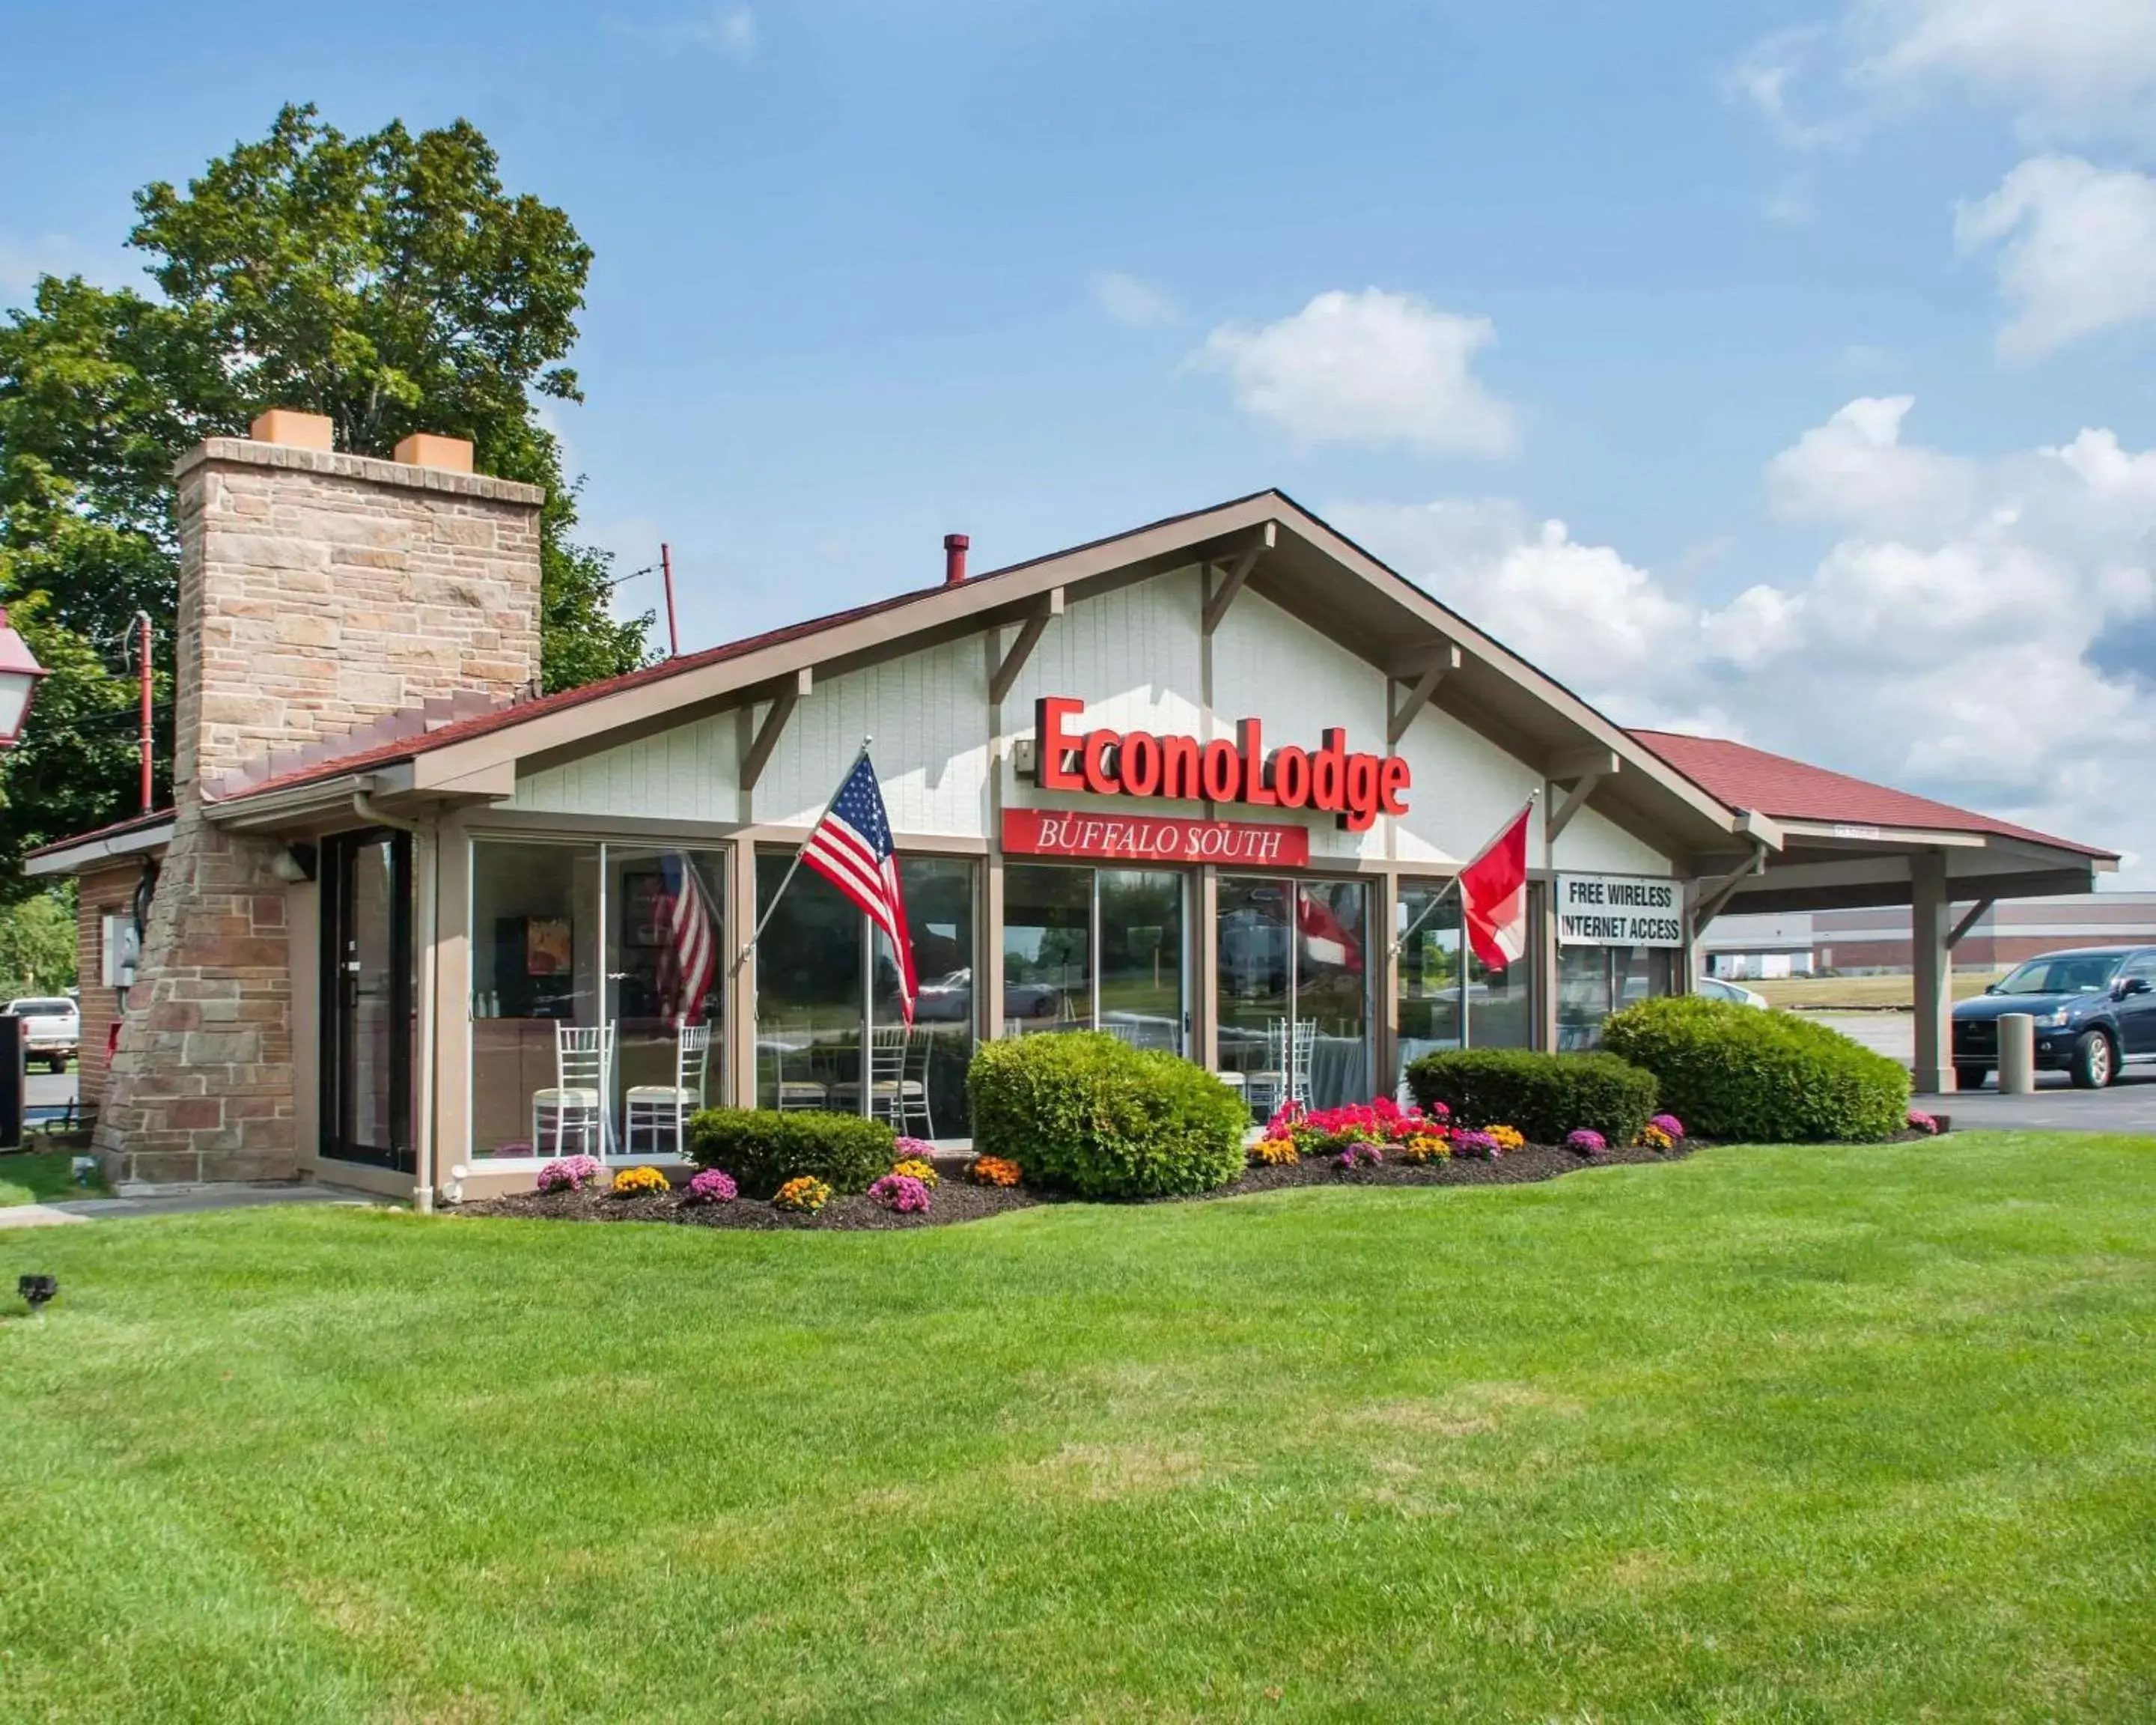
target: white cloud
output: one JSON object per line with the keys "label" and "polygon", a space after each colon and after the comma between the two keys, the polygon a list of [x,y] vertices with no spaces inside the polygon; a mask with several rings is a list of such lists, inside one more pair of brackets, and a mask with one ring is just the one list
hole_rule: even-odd
{"label": "white cloud", "polygon": [[2156,179],[2132,171],[2102,169],[2075,157],[2041,156],[2019,163],[1991,196],[1958,209],[1955,224],[1956,241],[1965,253],[1997,246],[1999,288],[2013,314],[1996,338],[2000,358],[2014,363],[2030,363],[2070,343],[2112,328],[2156,316]]}
{"label": "white cloud", "polygon": [[1850,142],[1894,110],[1943,88],[1957,90],[2010,114],[2025,135],[2043,138],[2125,136],[2144,141],[2156,135],[2150,116],[2156,92],[2156,0],[1847,0],[1824,23],[1774,32],[1748,48],[1722,74],[1726,87],[1751,104],[1784,142],[1803,150]]}
{"label": "white cloud", "polygon": [[1502,456],[1517,449],[1521,436],[1517,410],[1490,393],[1471,369],[1476,355],[1496,339],[1490,320],[1444,311],[1414,296],[1373,290],[1321,292],[1298,313],[1260,328],[1227,324],[1214,330],[1191,363],[1228,376],[1238,406],[1310,442],[1404,443],[1436,453]]}
{"label": "white cloud", "polygon": [[1900,423],[1913,404],[1913,397],[1858,398],[1772,459],[1765,473],[1770,502],[1776,513],[1790,520],[1821,521],[1873,533],[1944,531],[1966,520],[1976,504],[1974,475],[1967,462],[1928,449],[1901,444]]}
{"label": "white cloud", "polygon": [[2072,132],[2120,122],[2138,131],[2146,125],[2145,105],[2156,93],[2156,0],[1865,0],[1852,10],[1851,22],[1865,49],[1856,69],[1860,76],[1877,82],[1906,85],[1944,79],[2000,101],[2036,131]]}
{"label": "white cloud", "polygon": [[2127,850],[2156,865],[2156,811],[2146,797],[2144,762],[2156,742],[2156,663],[2099,665],[2103,649],[2156,618],[2156,451],[2128,452],[2108,430],[2087,430],[2067,444],[1984,460],[1905,444],[1899,435],[1908,401],[1855,401],[1769,463],[1768,490],[1779,506],[1833,526],[1841,536],[1802,579],[1757,583],[1720,605],[1692,602],[1611,547],[1577,543],[1558,522],[1536,523],[1517,505],[1491,502],[1336,507],[1334,517],[1412,577],[1623,721],[1726,735],[2066,835]]}
{"label": "white cloud", "polygon": [[1096,276],[1091,284],[1093,296],[1098,307],[1114,321],[1134,328],[1152,327],[1173,323],[1181,316],[1178,306],[1165,292],[1136,276],[1124,272],[1106,272]]}
{"label": "white cloud", "polygon": [[619,33],[676,49],[690,48],[711,49],[735,60],[746,61],[755,57],[760,39],[754,12],[747,5],[716,3],[674,17],[657,19],[613,19],[609,22]]}

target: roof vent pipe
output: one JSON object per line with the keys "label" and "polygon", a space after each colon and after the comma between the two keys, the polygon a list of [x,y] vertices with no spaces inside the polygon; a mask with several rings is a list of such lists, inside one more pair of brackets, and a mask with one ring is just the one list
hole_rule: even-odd
{"label": "roof vent pipe", "polygon": [[967,579],[966,562],[970,541],[968,535],[953,533],[946,535],[943,541],[946,560],[945,584],[959,584]]}

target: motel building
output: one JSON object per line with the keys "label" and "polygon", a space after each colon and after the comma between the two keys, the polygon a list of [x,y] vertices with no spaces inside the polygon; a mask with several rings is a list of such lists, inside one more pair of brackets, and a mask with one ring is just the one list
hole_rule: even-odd
{"label": "motel building", "polygon": [[[1293,1095],[1319,1107],[1394,1090],[1405,1062],[1437,1048],[1590,1048],[1613,1009],[1689,986],[1697,932],[1718,912],[1908,906],[1919,981],[1918,1087],[1951,1088],[1943,1024],[1954,928],[1992,900],[2088,891],[2110,855],[1727,742],[1627,732],[1276,490],[973,576],[957,535],[921,588],[565,693],[539,696],[538,490],[472,473],[469,444],[415,436],[389,461],[333,451],[326,420],[279,409],[178,463],[181,570],[174,807],[46,848],[28,866],[80,882],[85,1096],[109,1178],[148,1187],[305,1177],[432,1203],[527,1186],[542,1160],[569,1150],[662,1164],[678,1149],[677,1115],[703,1103],[873,1112],[955,1150],[968,1142],[966,1067],[981,1040],[1096,1028],[1214,1070],[1262,1116]],[[810,870],[778,888],[865,739],[890,814],[921,988],[914,1024],[901,1020],[894,952],[858,911]],[[1500,972],[1466,951],[1453,876],[1531,799],[1528,952]]]}

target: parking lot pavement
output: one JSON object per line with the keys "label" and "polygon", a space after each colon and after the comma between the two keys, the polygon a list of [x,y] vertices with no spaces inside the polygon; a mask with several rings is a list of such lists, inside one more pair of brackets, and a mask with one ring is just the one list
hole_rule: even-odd
{"label": "parking lot pavement", "polygon": [[[2036,1130],[2071,1130],[2156,1135],[2156,1068],[2133,1067],[2115,1085],[2102,1091],[2075,1091],[2064,1073],[2038,1073],[2036,1093],[2030,1096],[2003,1096],[1995,1089],[1995,1076],[1982,1091],[1957,1093],[1918,1102],[1930,1111],[1948,1113],[1957,1128],[1994,1127]],[[1866,1046],[1908,1065],[1913,1060],[1913,1015],[1904,1012],[1806,1014]]]}

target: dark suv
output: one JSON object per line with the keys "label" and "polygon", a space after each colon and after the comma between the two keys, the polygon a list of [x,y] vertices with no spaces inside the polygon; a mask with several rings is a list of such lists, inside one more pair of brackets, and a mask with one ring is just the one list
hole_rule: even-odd
{"label": "dark suv", "polygon": [[1953,1008],[1952,1056],[1959,1089],[1978,1089],[1997,1060],[1999,1017],[2010,1013],[2029,1014],[2035,1019],[2035,1054],[2037,1068],[2067,1070],[2077,1087],[2101,1088],[2113,1081],[2124,1065],[2156,1062],[2156,946],[2077,949],[2045,955],[2023,963],[1979,995]]}

